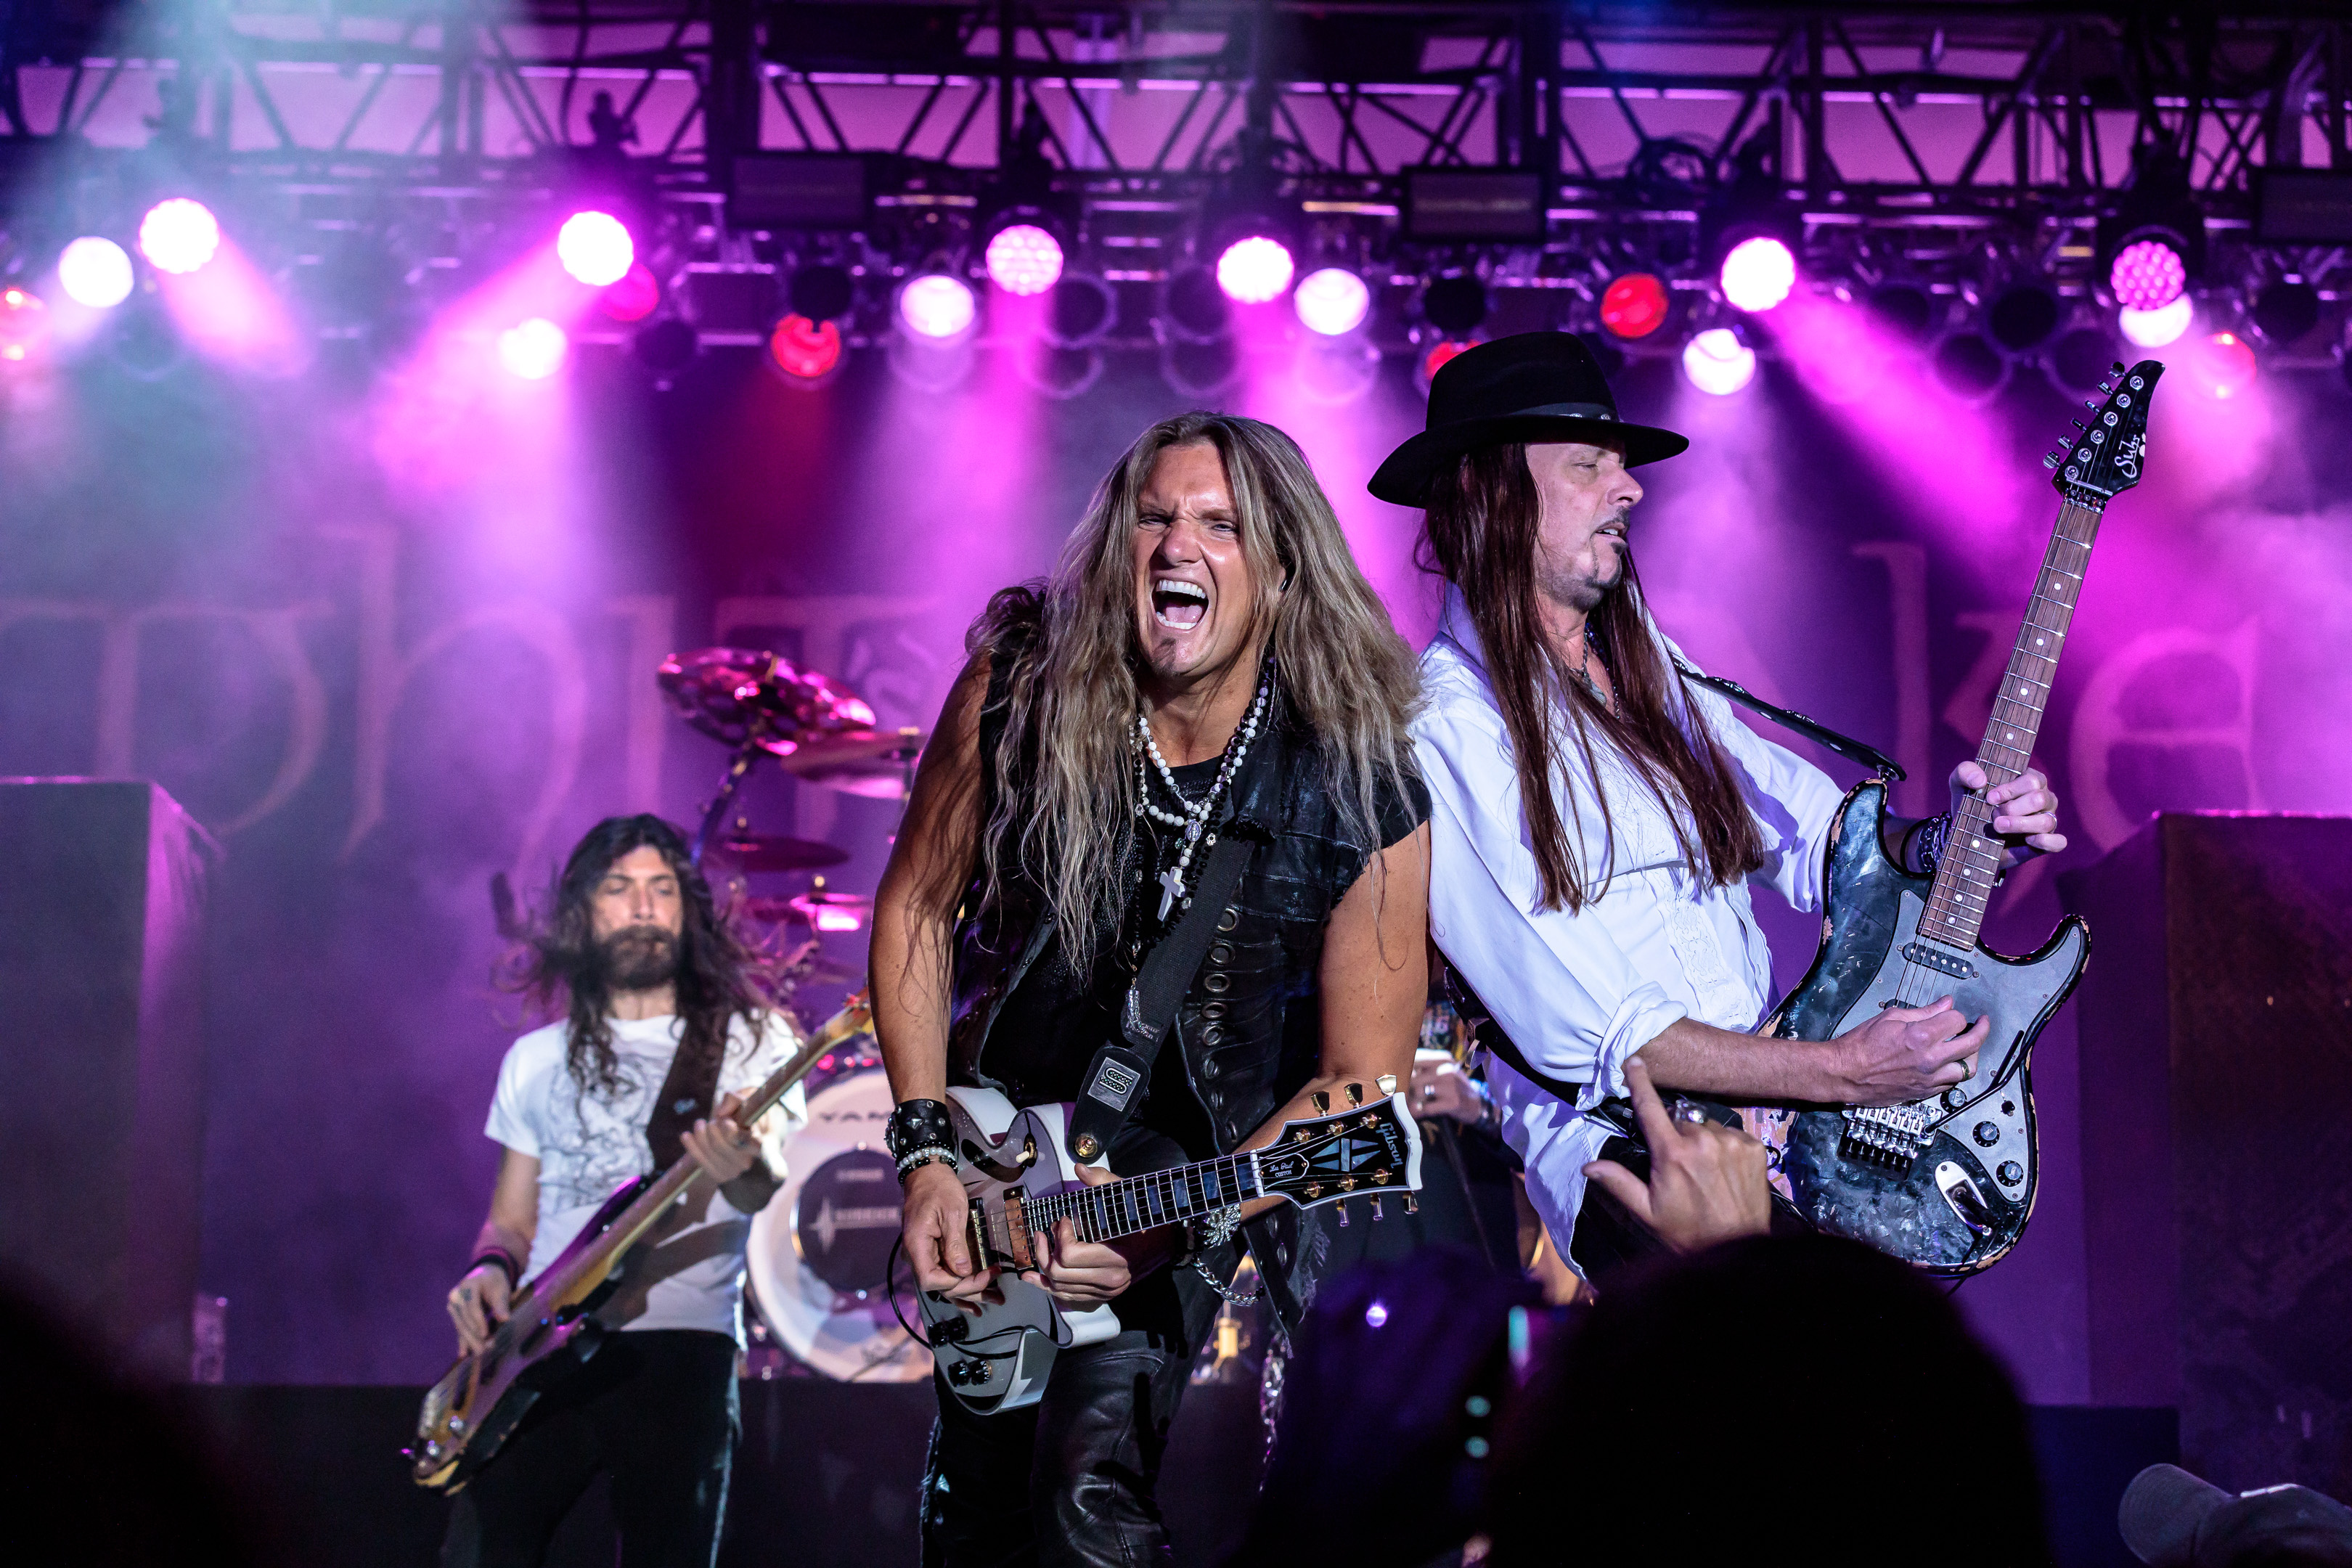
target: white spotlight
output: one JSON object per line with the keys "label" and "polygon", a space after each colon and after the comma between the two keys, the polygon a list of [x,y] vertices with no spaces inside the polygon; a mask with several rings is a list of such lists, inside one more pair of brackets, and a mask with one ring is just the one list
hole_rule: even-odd
{"label": "white spotlight", "polygon": [[58,264],[58,282],[68,298],[87,308],[105,310],[121,303],[131,293],[134,285],[133,267],[126,251],[113,240],[99,237],[82,237],[72,241],[61,251]]}
{"label": "white spotlight", "polygon": [[2180,339],[2189,330],[2193,317],[2193,302],[2185,292],[2160,308],[2150,310],[2121,309],[2118,313],[2118,326],[2125,336],[2137,346],[2151,349],[2167,347]]}
{"label": "white spotlight", "polygon": [[1693,385],[1701,391],[1717,395],[1727,395],[1738,392],[1751,382],[1757,370],[1757,353],[1727,328],[1714,328],[1696,334],[1683,352],[1684,371]]}
{"label": "white spotlight", "polygon": [[1367,318],[1370,303],[1368,287],[1359,276],[1346,268],[1334,267],[1317,269],[1300,281],[1294,294],[1294,307],[1300,321],[1313,331],[1327,336],[1339,336],[1353,331]]}

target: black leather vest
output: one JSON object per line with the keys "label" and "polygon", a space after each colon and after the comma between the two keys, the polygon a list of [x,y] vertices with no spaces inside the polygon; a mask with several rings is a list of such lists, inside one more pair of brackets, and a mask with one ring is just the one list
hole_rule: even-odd
{"label": "black leather vest", "polygon": [[[1232,1152],[1314,1077],[1321,1057],[1319,965],[1328,915],[1381,847],[1349,841],[1311,742],[1287,716],[1286,706],[1246,762],[1227,816],[1261,840],[1217,924],[1217,936],[1187,994],[1161,1054],[1175,1052],[1216,1140],[1214,1150],[1190,1151],[1195,1159]],[[1032,879],[1023,877],[1001,908],[975,913],[971,898],[955,932],[950,1070],[954,1080],[998,1087],[987,1073],[987,1036],[1006,996],[1022,983],[1050,984],[1060,978],[1033,970],[1050,933]],[[1313,1269],[1322,1252],[1318,1219],[1285,1204],[1245,1226],[1271,1300],[1286,1326],[1295,1326],[1313,1294]],[[1386,802],[1379,829],[1391,843],[1428,816],[1427,793],[1413,780],[1410,801]],[[992,756],[1003,723],[999,675],[980,723],[983,757]],[[1064,1043],[1081,1068],[1100,1041],[1087,1038]],[[984,769],[982,821],[1001,784]],[[1123,963],[1115,952],[1097,963]]]}

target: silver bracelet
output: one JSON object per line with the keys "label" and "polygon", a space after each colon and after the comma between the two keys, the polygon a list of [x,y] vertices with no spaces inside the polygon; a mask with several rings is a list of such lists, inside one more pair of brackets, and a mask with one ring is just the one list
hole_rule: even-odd
{"label": "silver bracelet", "polygon": [[942,1162],[950,1171],[959,1168],[959,1163],[952,1151],[945,1146],[929,1145],[909,1151],[897,1161],[898,1176],[902,1185],[912,1170],[925,1164]]}

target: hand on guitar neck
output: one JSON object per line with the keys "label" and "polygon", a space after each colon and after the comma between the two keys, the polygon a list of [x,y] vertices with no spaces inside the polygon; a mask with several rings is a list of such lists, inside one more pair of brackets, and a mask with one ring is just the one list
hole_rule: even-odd
{"label": "hand on guitar neck", "polygon": [[[914,1254],[917,1284],[971,1313],[992,1298],[995,1269],[974,1270],[971,1241],[961,1224],[968,1194],[951,1168],[931,1163],[911,1171],[907,1186],[908,1235],[928,1243]],[[1087,1308],[1112,1300],[1173,1256],[1179,1240],[1178,1226],[1162,1226],[1105,1243],[1080,1241],[1070,1220],[1064,1219],[1050,1232],[1050,1251],[1045,1267],[1033,1277],[1057,1300]],[[1108,1168],[1079,1166],[1078,1178],[1085,1185],[1099,1185],[1118,1179]]]}

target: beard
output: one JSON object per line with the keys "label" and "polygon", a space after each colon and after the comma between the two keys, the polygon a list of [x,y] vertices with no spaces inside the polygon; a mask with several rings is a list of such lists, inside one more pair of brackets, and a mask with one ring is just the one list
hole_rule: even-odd
{"label": "beard", "polygon": [[672,933],[654,927],[634,926],[623,930],[596,943],[592,951],[592,973],[607,993],[651,990],[673,983],[678,969],[678,941]]}

